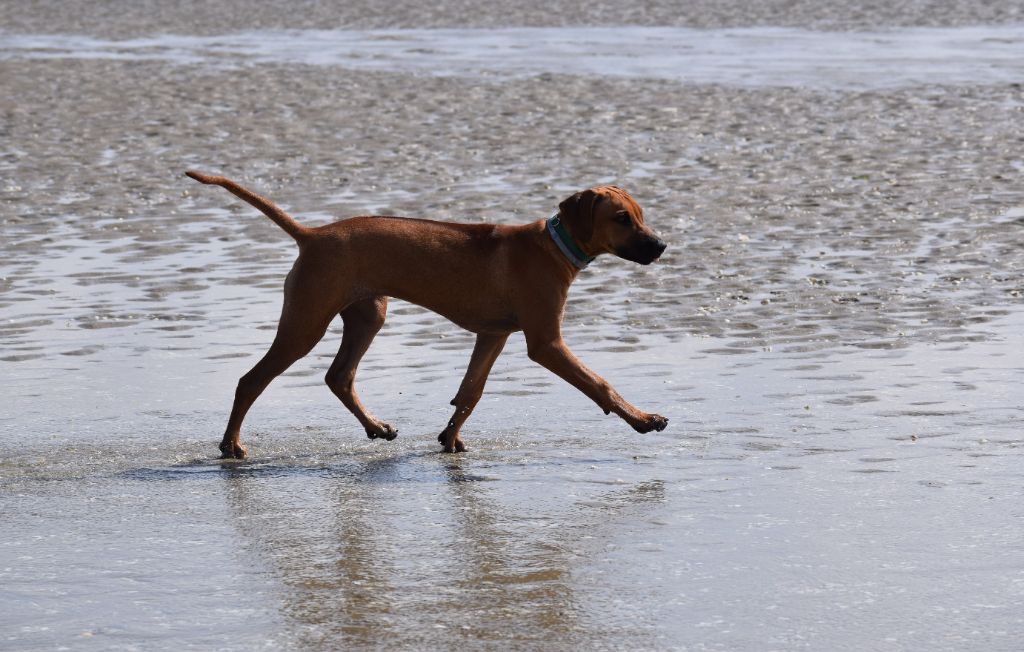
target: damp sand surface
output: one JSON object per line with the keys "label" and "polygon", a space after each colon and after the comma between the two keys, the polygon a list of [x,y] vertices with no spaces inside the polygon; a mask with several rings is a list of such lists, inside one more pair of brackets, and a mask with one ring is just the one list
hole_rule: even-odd
{"label": "damp sand surface", "polygon": [[[83,54],[68,37],[58,58],[23,49],[0,34],[0,221],[0,384],[0,647],[7,649],[707,649],[1017,650],[1024,603],[1021,526],[1024,234],[1022,90],[1012,77],[871,86],[701,83],[662,76],[477,70],[439,76],[393,63],[381,70],[201,50],[197,60]],[[614,182],[631,190],[671,249],[650,268],[602,257],[574,285],[565,319],[566,341],[635,404],[672,419],[665,432],[639,435],[527,359],[521,336],[512,337],[464,434],[470,453],[442,456],[435,442],[473,346],[471,336],[418,307],[398,302],[360,369],[359,388],[367,406],[401,430],[394,443],[370,441],[322,382],[340,339],[340,323],[256,402],[243,434],[251,459],[224,464],[213,457],[236,381],[264,352],[273,334],[293,245],[275,226],[221,190],[196,186],[180,175],[188,167],[225,173],[275,198],[307,224],[368,212],[512,224],[547,216],[562,198],[583,185]],[[160,32],[202,35],[183,18]],[[70,19],[64,32],[105,39]],[[45,31],[26,20],[20,41]]]}

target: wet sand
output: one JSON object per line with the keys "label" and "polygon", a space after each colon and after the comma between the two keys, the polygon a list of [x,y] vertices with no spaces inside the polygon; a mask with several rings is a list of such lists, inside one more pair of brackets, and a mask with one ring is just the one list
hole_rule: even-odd
{"label": "wet sand", "polygon": [[[1024,91],[1019,83],[936,84],[857,89],[686,83],[670,79],[485,71],[447,75],[209,57],[190,63],[129,57],[48,59],[22,54],[0,57],[0,379],[0,640],[4,649],[380,649],[762,649],[1013,650],[1019,645],[1024,597],[1020,544],[1024,189]],[[188,167],[225,173],[265,192],[310,225],[364,212],[512,223],[546,217],[563,197],[584,185],[615,182],[631,190],[670,247],[661,263],[643,268],[604,257],[583,273],[571,293],[565,327],[568,344],[633,402],[672,419],[665,432],[639,436],[526,358],[521,337],[512,337],[465,432],[469,454],[439,455],[435,441],[472,348],[472,336],[414,306],[397,302],[359,371],[363,401],[401,430],[395,443],[371,442],[321,381],[339,342],[340,323],[255,404],[243,433],[253,458],[227,465],[212,459],[236,381],[270,344],[293,246],[270,222],[222,191],[196,186],[180,175]],[[278,14],[233,3],[166,14],[113,5],[68,16],[4,2],[0,14],[8,34],[66,33],[108,38],[224,34],[244,29],[404,27],[418,16],[380,18],[369,5]],[[760,17],[720,3],[666,23],[690,26],[779,25],[839,29],[1011,22],[1012,7],[943,7],[924,18],[893,2],[876,19],[830,4],[810,18],[799,2]],[[573,5],[561,3],[549,13],[522,5],[504,18],[452,7],[418,27],[603,24],[599,6],[587,21],[573,21]],[[204,11],[230,11],[239,18],[229,29]],[[656,4],[637,24],[663,24]]]}
{"label": "wet sand", "polygon": [[404,0],[384,4],[373,0],[298,0],[284,6],[240,0],[212,3],[188,0],[170,5],[153,0],[115,0],[78,7],[72,12],[60,0],[38,0],[28,5],[8,0],[0,3],[0,23],[7,31],[21,33],[84,33],[121,38],[160,33],[216,34],[255,29],[419,28],[596,25],[664,25],[704,28],[760,26],[794,26],[834,30],[858,30],[906,26],[962,26],[1024,23],[1024,4],[1020,0],[948,2],[944,1],[917,2],[904,0],[882,3],[852,3],[839,0],[768,0],[754,3],[741,0],[689,0],[684,6],[670,0],[653,0],[642,3],[625,3],[608,0],[561,0],[556,3],[526,0],[503,4],[456,2],[433,5]]}

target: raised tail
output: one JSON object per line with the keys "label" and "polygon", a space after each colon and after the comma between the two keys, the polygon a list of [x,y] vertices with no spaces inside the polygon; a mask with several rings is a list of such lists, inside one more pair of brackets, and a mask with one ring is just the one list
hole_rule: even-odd
{"label": "raised tail", "polygon": [[186,171],[185,175],[203,184],[221,186],[258,209],[273,221],[294,239],[299,242],[309,234],[309,229],[301,225],[270,200],[255,193],[245,188],[231,180],[221,176],[206,175],[195,171]]}

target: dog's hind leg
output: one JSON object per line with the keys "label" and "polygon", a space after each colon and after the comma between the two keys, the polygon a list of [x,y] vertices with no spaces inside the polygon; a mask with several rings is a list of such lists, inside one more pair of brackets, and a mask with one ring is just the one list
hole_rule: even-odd
{"label": "dog's hind leg", "polygon": [[466,374],[455,397],[451,402],[456,409],[445,430],[438,436],[438,441],[443,445],[445,453],[464,452],[466,448],[459,435],[460,428],[468,418],[482,395],[486,380],[494,363],[505,345],[508,335],[478,334],[476,342]]}
{"label": "dog's hind leg", "polygon": [[397,432],[391,425],[376,418],[363,407],[353,387],[358,364],[384,323],[387,309],[387,297],[379,296],[352,303],[340,313],[344,323],[342,342],[338,353],[328,371],[325,380],[332,391],[362,424],[369,438],[382,438],[389,441],[395,439]]}
{"label": "dog's hind leg", "polygon": [[300,281],[301,265],[297,262],[285,284],[284,306],[275,338],[269,350],[259,362],[239,380],[230,416],[220,447],[222,458],[244,458],[247,452],[240,444],[240,428],[248,410],[273,379],[282,373],[296,361],[306,355],[323,336],[332,318],[337,314],[338,306],[325,304],[310,287],[316,287]]}

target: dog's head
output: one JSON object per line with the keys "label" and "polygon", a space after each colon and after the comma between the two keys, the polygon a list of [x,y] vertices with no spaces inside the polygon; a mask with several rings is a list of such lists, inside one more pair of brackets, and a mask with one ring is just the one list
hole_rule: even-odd
{"label": "dog's head", "polygon": [[576,193],[559,204],[560,219],[581,248],[591,255],[610,253],[624,259],[646,265],[652,263],[660,256],[667,246],[644,222],[642,209],[627,192],[615,186],[600,186]]}

